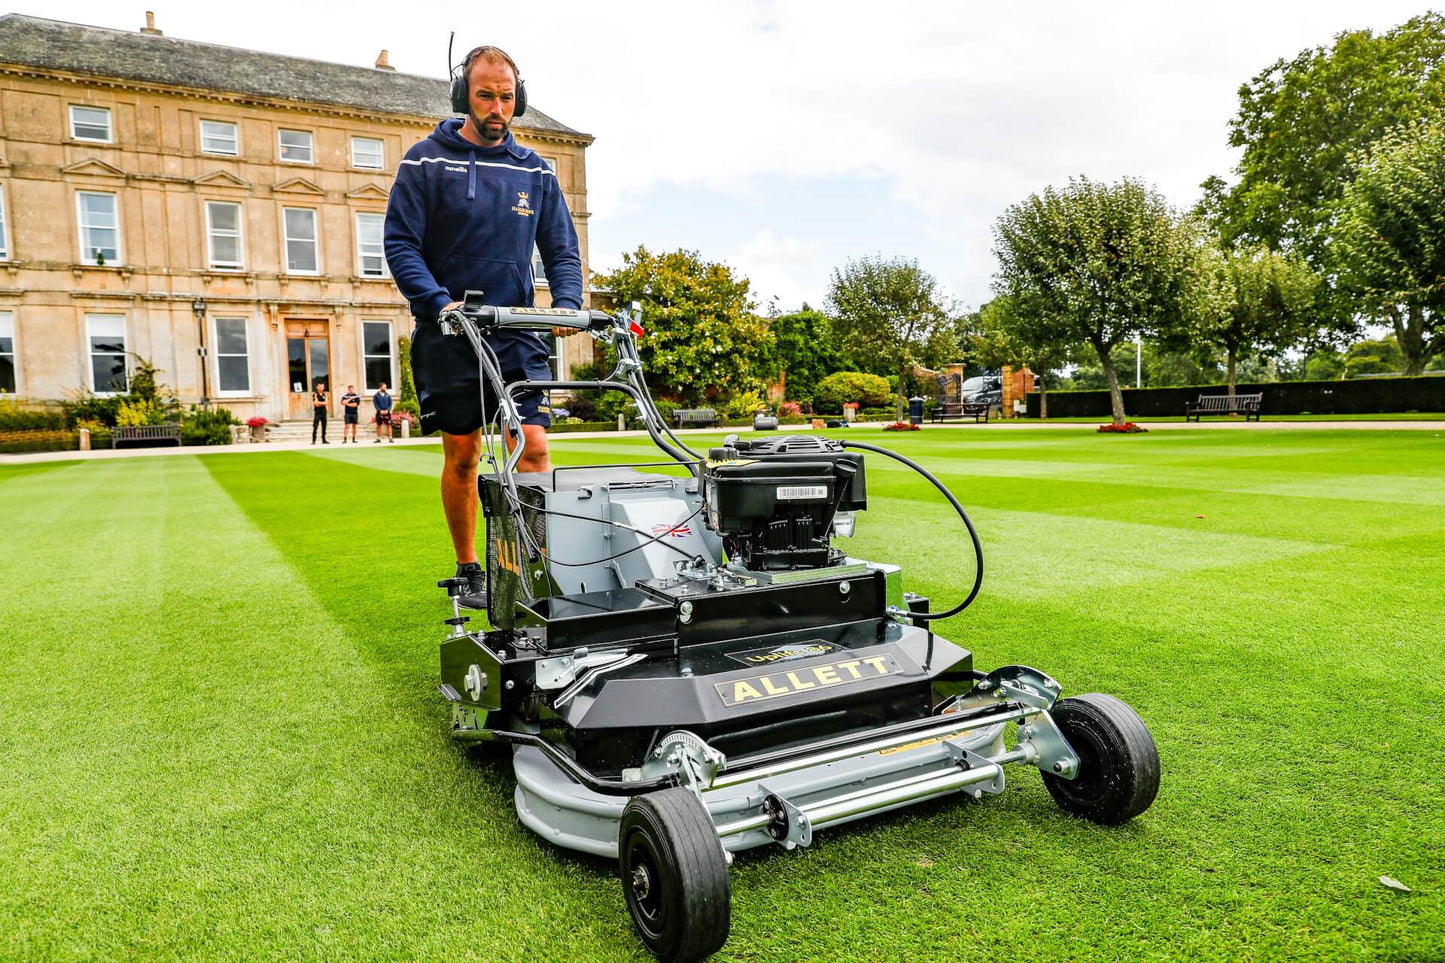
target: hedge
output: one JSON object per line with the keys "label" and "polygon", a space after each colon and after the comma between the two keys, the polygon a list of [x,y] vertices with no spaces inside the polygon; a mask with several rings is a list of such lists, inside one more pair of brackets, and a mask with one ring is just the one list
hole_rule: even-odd
{"label": "hedge", "polygon": [[[1262,393],[1261,412],[1264,416],[1294,414],[1359,414],[1397,412],[1445,412],[1445,376],[1424,376],[1362,379],[1339,381],[1288,382],[1236,385],[1236,394]],[[1140,389],[1126,388],[1123,392],[1124,410],[1129,417],[1172,416],[1183,417],[1186,409],[1202,395],[1227,394],[1227,385]],[[1048,391],[1048,409],[1050,417],[1112,417],[1109,391]],[[1027,398],[1027,417],[1039,418],[1039,393],[1031,392]]]}
{"label": "hedge", "polygon": [[0,431],[0,454],[8,454],[74,450],[78,448],[79,438],[78,431],[40,429],[38,430]]}

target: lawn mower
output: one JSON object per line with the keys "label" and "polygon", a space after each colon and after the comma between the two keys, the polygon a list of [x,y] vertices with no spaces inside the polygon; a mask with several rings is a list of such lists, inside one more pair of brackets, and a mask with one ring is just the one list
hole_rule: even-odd
{"label": "lawn mower", "polygon": [[[1157,793],[1160,760],[1140,717],[1119,700],[1097,693],[1060,699],[1060,685],[1042,671],[1018,665],[978,672],[969,651],[931,631],[932,623],[965,610],[983,583],[983,553],[974,526],[954,495],[920,464],[880,446],[807,434],[727,439],[700,453],[669,428],[647,391],[635,335],[641,331],[639,306],[607,312],[485,306],[473,291],[459,308],[442,314],[443,329],[472,343],[482,380],[500,401],[485,434],[479,498],[487,522],[488,631],[470,631],[457,599],[466,582],[442,580],[453,601],[450,634],[440,645],[440,691],[451,706],[454,738],[508,746],[516,779],[515,805],[522,824],[557,845],[618,860],[625,904],[643,944],[665,962],[700,960],[724,945],[731,922],[728,867],[736,853],[761,846],[808,847],[819,831],[938,797],[1000,794],[1009,765],[1035,766],[1054,800],[1069,813],[1112,826],[1147,810]],[[937,612],[925,596],[906,592],[899,566],[851,557],[832,543],[850,535],[867,502],[865,453],[902,462],[926,478],[952,506],[972,542],[973,582],[962,601]],[[525,447],[516,400],[527,391],[618,390],[629,396],[664,462],[516,472]],[[503,329],[543,331],[560,326],[583,328],[615,350],[617,367],[603,380],[505,382],[486,335]]]}

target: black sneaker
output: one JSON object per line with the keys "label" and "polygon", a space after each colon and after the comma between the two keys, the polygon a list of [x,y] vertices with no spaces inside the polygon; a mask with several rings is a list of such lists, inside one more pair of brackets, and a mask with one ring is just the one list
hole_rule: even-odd
{"label": "black sneaker", "polygon": [[473,609],[485,609],[488,604],[486,573],[482,566],[477,562],[470,563],[458,563],[455,577],[468,579],[468,590],[461,595],[458,600],[461,606]]}

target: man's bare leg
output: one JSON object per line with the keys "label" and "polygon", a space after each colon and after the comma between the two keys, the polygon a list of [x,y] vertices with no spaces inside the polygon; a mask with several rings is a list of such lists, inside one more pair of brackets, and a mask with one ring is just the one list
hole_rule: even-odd
{"label": "man's bare leg", "polygon": [[477,468],[481,451],[481,434],[479,430],[466,435],[442,434],[444,462],[440,488],[444,511],[456,554],[457,563],[462,564],[478,561],[476,550],[476,521],[478,501],[477,480]]}
{"label": "man's bare leg", "polygon": [[[476,551],[476,522],[478,501],[477,474],[482,447],[480,430],[467,435],[442,434],[444,465],[441,481],[441,494],[444,511],[456,554],[457,563],[462,564],[479,561]],[[516,469],[521,472],[543,472],[551,470],[545,430],[541,425],[522,425],[526,443]],[[508,451],[515,447],[515,440],[507,434]]]}

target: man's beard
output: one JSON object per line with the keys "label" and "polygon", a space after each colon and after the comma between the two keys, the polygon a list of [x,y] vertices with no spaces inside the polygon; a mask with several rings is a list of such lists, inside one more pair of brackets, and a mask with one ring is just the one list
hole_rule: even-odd
{"label": "man's beard", "polygon": [[[489,121],[470,111],[469,116],[474,127],[483,138],[489,140],[499,140],[504,138],[508,131],[508,124],[494,121]],[[492,129],[488,129],[489,125]]]}

